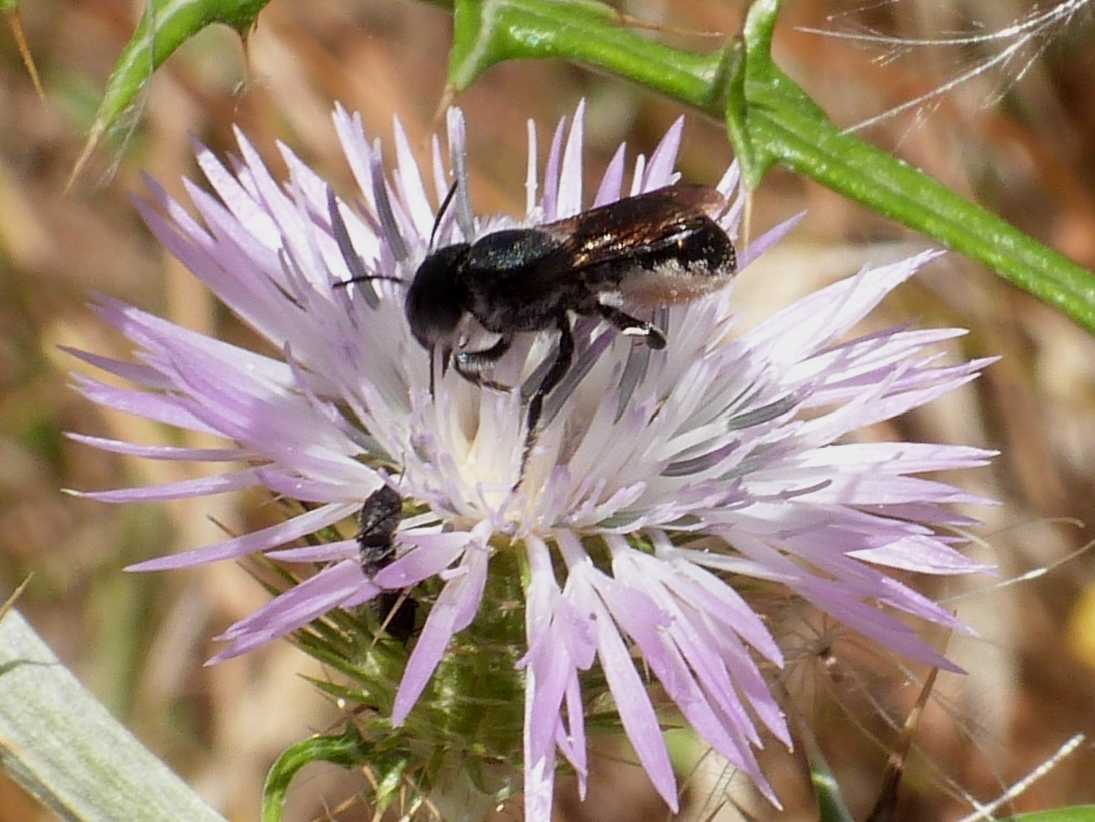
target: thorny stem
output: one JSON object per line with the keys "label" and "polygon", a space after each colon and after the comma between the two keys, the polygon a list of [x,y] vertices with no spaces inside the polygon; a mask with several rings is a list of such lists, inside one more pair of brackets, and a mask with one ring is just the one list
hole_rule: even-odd
{"label": "thorny stem", "polygon": [[[639,29],[612,7],[598,0],[424,0],[454,13],[454,31],[445,101],[466,88],[493,65],[512,59],[562,58],[638,83],[723,122],[743,168],[746,185],[754,190],[770,167],[779,163],[989,266],[1008,281],[1057,308],[1088,329],[1095,330],[1095,274],[1040,243],[984,209],[960,197],[923,172],[837,128],[807,94],[771,60],[771,43],[780,0],[753,0],[742,33],[711,53],[666,46]],[[269,0],[150,0],[147,12],[115,66],[75,174],[102,135],[138,97],[156,67],[180,44],[212,22],[226,23],[245,34]]]}
{"label": "thorny stem", "polygon": [[775,65],[771,58],[771,43],[780,0],[757,0],[751,5],[742,34],[717,52],[701,54],[663,45],[623,26],[617,13],[609,6],[589,0],[453,0],[454,34],[448,78],[452,90],[462,91],[490,67],[508,59],[565,58],[635,82],[724,121],[750,188],[755,189],[768,169],[777,163],[811,178],[992,268],[1005,279],[1061,310],[1088,330],[1095,330],[1095,274],[1040,243],[976,204],[966,201],[923,172],[837,128],[801,88]]}

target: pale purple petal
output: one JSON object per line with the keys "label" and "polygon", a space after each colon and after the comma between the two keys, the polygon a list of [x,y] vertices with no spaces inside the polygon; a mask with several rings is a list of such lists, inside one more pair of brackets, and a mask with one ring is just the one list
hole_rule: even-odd
{"label": "pale purple petal", "polygon": [[534,121],[530,119],[527,122],[527,167],[525,187],[526,193],[526,219],[531,219],[538,204],[537,200],[538,190],[538,148],[537,131]]}
{"label": "pale purple petal", "polygon": [[267,550],[318,531],[342,519],[355,512],[360,504],[333,504],[318,508],[281,523],[216,544],[178,554],[163,557],[134,564],[127,567],[127,571],[148,571],[176,569],[221,560],[241,557],[251,553]]}
{"label": "pale purple petal", "polygon": [[557,126],[551,144],[543,178],[544,182],[541,203],[541,209],[544,221],[554,221],[559,215],[558,205],[559,179],[559,167],[565,130],[566,118],[562,118]]}
{"label": "pale purple petal", "polygon": [[447,583],[430,612],[421,634],[407,663],[393,706],[391,721],[394,726],[401,725],[426,686],[454,634],[467,626],[479,605],[486,579],[488,552],[483,546],[473,545],[465,553],[461,568],[465,572]]}
{"label": "pale purple petal", "polygon": [[[553,782],[548,774],[554,772],[555,748],[560,747],[575,767],[580,780],[580,791],[584,793],[586,769],[580,699],[575,658],[571,651],[590,639],[573,637],[574,613],[562,599],[553,573],[546,544],[535,536],[527,540],[531,578],[526,613],[529,651],[518,666],[526,668],[526,692],[524,742],[526,782],[526,818],[542,818],[545,796]],[[567,702],[572,732],[568,734],[561,719],[561,707],[565,695]],[[593,656],[578,652],[585,659],[581,667],[588,668]]]}
{"label": "pale purple petal", "polygon": [[[603,575],[593,567],[576,537],[568,532],[557,532],[556,537],[567,561],[570,579],[574,583],[570,593],[575,604],[592,617],[599,660],[614,699],[624,728],[640,761],[658,792],[673,812],[677,812],[676,782],[657,718],[646,690],[612,618],[599,596],[593,581]],[[616,605],[626,608],[633,604],[620,601]]]}
{"label": "pale purple petal", "polygon": [[716,185],[716,189],[726,197],[730,197],[736,190],[740,182],[740,164],[735,159],[728,167]]}
{"label": "pale purple petal", "polygon": [[840,281],[800,300],[771,317],[748,334],[748,344],[764,351],[774,362],[785,363],[794,361],[815,351],[836,337],[844,333],[878,304],[887,293],[914,274],[922,266],[943,253],[930,249],[909,259],[875,269],[864,270],[860,275]]}
{"label": "pale purple petal", "polygon": [[677,813],[676,781],[657,719],[646,690],[635,668],[629,653],[606,610],[599,605],[594,608],[598,656],[626,733],[641,763],[659,794],[673,812]]}
{"label": "pale purple petal", "polygon": [[405,132],[398,117],[393,116],[393,125],[397,162],[397,184],[401,197],[406,204],[420,237],[425,238],[429,237],[434,221],[433,209],[426,195],[425,188]]}
{"label": "pale purple petal", "polygon": [[96,404],[177,427],[199,432],[214,434],[218,432],[204,424],[180,407],[179,402],[169,395],[151,393],[139,390],[118,388],[80,375],[72,375],[73,385],[82,394]]}
{"label": "pale purple petal", "polygon": [[630,186],[629,196],[635,196],[643,192],[643,186],[645,178],[646,158],[644,154],[640,153],[636,156],[635,164],[633,170],[631,188]]}
{"label": "pale purple petal", "polygon": [[796,214],[754,239],[737,254],[737,266],[739,271],[744,269],[760,256],[783,240],[801,221],[805,217],[806,211]]}
{"label": "pale purple petal", "polygon": [[462,555],[472,538],[470,533],[424,534],[404,533],[400,535],[401,541],[415,546],[402,556],[377,573],[376,582],[383,587],[396,589],[408,587],[439,573]]}
{"label": "pale purple petal", "polygon": [[[258,611],[233,625],[216,639],[230,642],[229,647],[209,660],[206,664],[213,664],[239,655],[253,648],[299,629],[333,608],[337,607],[370,585],[362,576],[359,565],[352,561],[343,561],[327,568],[284,592]],[[371,593],[375,595],[380,590],[374,588]]]}
{"label": "pale purple petal", "polygon": [[106,357],[66,346],[58,346],[59,350],[63,351],[97,368],[147,388],[164,390],[172,387],[169,379],[156,370],[150,367]]}
{"label": "pale purple petal", "polygon": [[583,144],[585,100],[581,100],[574,113],[563,156],[555,217],[564,218],[576,214],[582,210],[583,189],[582,154]]}
{"label": "pale purple petal", "polygon": [[344,540],[299,548],[275,550],[266,552],[266,557],[283,562],[313,562],[336,561],[359,557],[360,549],[356,539]]}
{"label": "pale purple petal", "polygon": [[[317,503],[342,502],[353,500],[362,496],[357,483],[335,482],[307,479],[295,474],[266,469],[261,469],[257,472],[261,483],[276,494],[304,502]],[[305,461],[297,460],[298,464]]]}
{"label": "pale purple petal", "polygon": [[555,768],[554,763],[543,758],[531,763],[526,756],[524,775],[524,811],[526,820],[543,820],[548,821],[552,818],[551,811],[553,803],[553,796]]}
{"label": "pale purple petal", "polygon": [[613,156],[605,172],[591,206],[598,207],[619,200],[622,188],[626,151],[626,146],[621,144]]}
{"label": "pale purple petal", "polygon": [[[251,197],[234,175],[227,170],[213,152],[199,143],[195,143],[195,154],[199,166],[223,203],[236,218],[245,230],[256,237],[263,239],[268,248],[276,248],[279,243],[278,227],[267,211]],[[242,138],[242,133],[237,130],[237,136]]]}
{"label": "pale purple petal", "polygon": [[375,213],[375,204],[372,199],[373,186],[370,142],[364,131],[360,114],[356,113],[351,116],[339,102],[331,115],[338,137],[355,179],[371,210]]}
{"label": "pale purple petal", "polygon": [[212,448],[189,448],[161,445],[140,445],[112,439],[97,437],[70,432],[64,432],[67,438],[105,451],[156,460],[220,462],[229,461],[242,461],[255,458],[253,452],[237,448],[216,449]]}
{"label": "pale purple petal", "polygon": [[561,723],[558,728],[556,743],[570,762],[578,778],[580,798],[584,800],[586,796],[588,777],[586,739],[584,723],[584,708],[580,693],[578,676],[574,675],[569,679],[566,697],[566,704],[569,726],[565,731]]}
{"label": "pale purple petal", "polygon": [[462,112],[459,108],[453,107],[448,110],[446,121],[450,157],[454,177],[458,184],[454,204],[456,219],[465,239],[471,240],[475,235],[475,222],[471,208],[467,162],[465,124]]}
{"label": "pale purple petal", "polygon": [[251,487],[260,484],[259,469],[247,469],[242,471],[151,486],[95,492],[72,491],[74,495],[96,500],[102,502],[118,503],[171,500],[219,494]]}
{"label": "pale purple petal", "polygon": [[652,153],[649,162],[646,167],[643,189],[648,191],[663,187],[671,184],[676,176],[674,170],[679,151],[684,124],[684,117],[680,116],[675,120]]}
{"label": "pale purple petal", "polygon": [[874,564],[923,573],[946,575],[993,572],[996,566],[975,562],[939,540],[921,536],[909,536],[874,548],[851,551],[849,556]]}

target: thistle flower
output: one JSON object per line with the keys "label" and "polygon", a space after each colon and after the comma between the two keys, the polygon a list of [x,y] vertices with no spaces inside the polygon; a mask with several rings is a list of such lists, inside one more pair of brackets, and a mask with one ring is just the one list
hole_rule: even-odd
{"label": "thistle flower", "polygon": [[[536,132],[530,124],[526,214],[521,220],[472,214],[461,113],[449,111],[447,150],[435,138],[426,182],[396,121],[394,172],[385,173],[379,141],[368,143],[359,118],[337,107],[333,120],[361,193],[356,207],[340,199],[285,146],[288,182],[276,182],[244,135],[238,135],[241,156],[229,169],[202,147],[198,161],[217,197],[186,181],[199,221],[155,184],[138,207],[155,236],[230,308],[283,354],[274,358],[208,338],[111,299],[100,299],[96,310],[137,345],[137,363],[77,352],[85,361],[135,384],[123,389],[79,376],[76,384],[92,401],[188,430],[223,436],[219,450],[148,446],[74,435],[93,446],[146,458],[244,463],[219,475],[165,485],[87,494],[109,502],[162,500],[259,487],[306,504],[306,511],[282,523],[188,552],[140,563],[132,570],[174,569],[261,552],[273,559],[324,566],[224,632],[221,661],[300,629],[328,612],[432,580],[438,593],[406,663],[389,719],[396,728],[407,720],[455,636],[475,622],[499,554],[510,553],[523,573],[525,640],[517,666],[524,690],[523,755],[526,817],[548,820],[559,754],[572,765],[584,796],[587,773],[583,685],[598,667],[638,759],[667,805],[677,810],[677,788],[646,677],[637,669],[636,655],[689,725],[778,805],[754,755],[765,734],[789,747],[792,736],[761,669],[784,664],[780,647],[740,591],[747,578],[784,587],[884,647],[924,664],[955,670],[898,615],[965,631],[949,612],[888,574],[891,569],[949,576],[987,570],[964,557],[938,527],[966,521],[946,505],[984,501],[917,473],[982,465],[992,454],[969,447],[906,442],[845,443],[855,429],[902,414],[974,379],[987,360],[944,366],[930,347],[964,332],[895,328],[846,340],[847,332],[887,294],[937,255],[931,251],[851,276],[787,307],[747,334],[733,334],[732,287],[697,302],[658,311],[669,345],[655,352],[593,319],[576,323],[576,365],[545,404],[541,434],[517,489],[526,400],[554,343],[551,334],[523,335],[490,376],[518,388],[507,393],[477,388],[450,371],[430,386],[430,363],[406,327],[400,283],[378,280],[340,289],[335,284],[364,274],[409,278],[428,250],[438,205],[455,178],[457,199],[438,227],[438,244],[469,240],[495,229],[557,220],[583,209],[582,112],[555,130],[543,175],[538,173]],[[396,536],[398,558],[368,578],[354,538],[299,547],[282,547],[346,520],[385,482],[415,504]],[[618,150],[591,199],[594,206],[670,184],[683,125],[679,120],[625,182],[625,152]],[[734,165],[717,185],[731,203],[720,223],[736,237],[742,202]],[[791,228],[788,222],[754,243],[742,254],[742,268]]]}

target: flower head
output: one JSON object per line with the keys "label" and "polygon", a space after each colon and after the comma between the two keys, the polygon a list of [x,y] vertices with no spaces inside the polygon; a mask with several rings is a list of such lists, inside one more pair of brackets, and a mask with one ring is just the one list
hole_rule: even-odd
{"label": "flower head", "polygon": [[[681,133],[679,121],[625,182],[625,153],[619,149],[589,200],[582,180],[582,114],[556,128],[543,174],[538,173],[536,132],[530,125],[526,215],[521,219],[474,216],[468,192],[462,115],[449,111],[447,149],[434,139],[432,166],[424,176],[397,121],[394,172],[385,173],[379,142],[369,144],[358,119],[338,108],[333,120],[361,192],[358,207],[341,200],[285,146],[288,182],[276,181],[241,134],[241,158],[230,170],[206,149],[198,161],[217,196],[186,182],[199,221],[154,184],[140,211],[156,236],[239,316],[283,353],[278,359],[207,338],[115,301],[102,299],[97,311],[139,347],[135,364],[80,353],[87,361],[136,385],[129,390],[78,377],[80,388],[94,401],[176,426],[225,437],[223,449],[152,447],[78,436],[101,448],[152,458],[244,463],[213,478],[88,495],[111,502],[196,496],[258,486],[306,504],[307,510],[283,523],[188,552],[138,564],[136,571],[177,568],[259,552],[285,562],[322,563],[324,568],[226,631],[223,660],[301,628],[326,613],[432,580],[437,594],[405,667],[390,718],[396,727],[407,720],[455,635],[476,621],[498,554],[511,552],[524,570],[524,763],[527,818],[548,819],[558,754],[570,762],[586,790],[583,677],[598,667],[638,758],[669,807],[677,808],[676,785],[645,676],[636,667],[635,653],[693,729],[777,802],[753,755],[764,733],[789,746],[790,732],[761,669],[783,664],[780,647],[734,583],[749,577],[785,587],[862,634],[913,660],[953,670],[898,614],[964,631],[949,612],[889,575],[889,569],[954,575],[986,570],[960,554],[938,526],[963,522],[946,505],[981,500],[917,473],[982,465],[992,454],[968,447],[904,442],[845,443],[852,431],[913,409],[973,379],[987,361],[942,365],[930,347],[962,331],[897,329],[846,339],[852,327],[935,252],[858,273],[793,304],[746,334],[733,332],[732,288],[655,314],[669,345],[656,352],[594,319],[577,320],[575,365],[546,400],[539,438],[519,486],[525,407],[556,341],[552,333],[522,334],[490,374],[510,392],[477,388],[451,370],[432,379],[430,359],[407,325],[402,284],[383,279],[336,287],[352,277],[409,278],[429,250],[503,228],[539,224],[670,184]],[[367,577],[354,538],[303,547],[282,547],[353,516],[370,494],[385,482],[414,504],[396,535],[397,558]],[[719,223],[734,238],[743,206],[733,165],[717,186],[729,204]],[[742,269],[789,228],[789,223],[753,243],[741,257]],[[453,205],[438,222],[435,211],[455,178]]]}

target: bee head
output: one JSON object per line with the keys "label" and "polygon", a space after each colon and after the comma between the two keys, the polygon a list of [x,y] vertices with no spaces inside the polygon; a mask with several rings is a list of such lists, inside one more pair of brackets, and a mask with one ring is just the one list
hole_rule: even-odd
{"label": "bee head", "polygon": [[466,295],[459,273],[469,247],[468,243],[458,243],[441,248],[428,254],[419,267],[407,294],[405,304],[405,313],[412,333],[418,342],[428,350],[451,340],[465,311]]}

